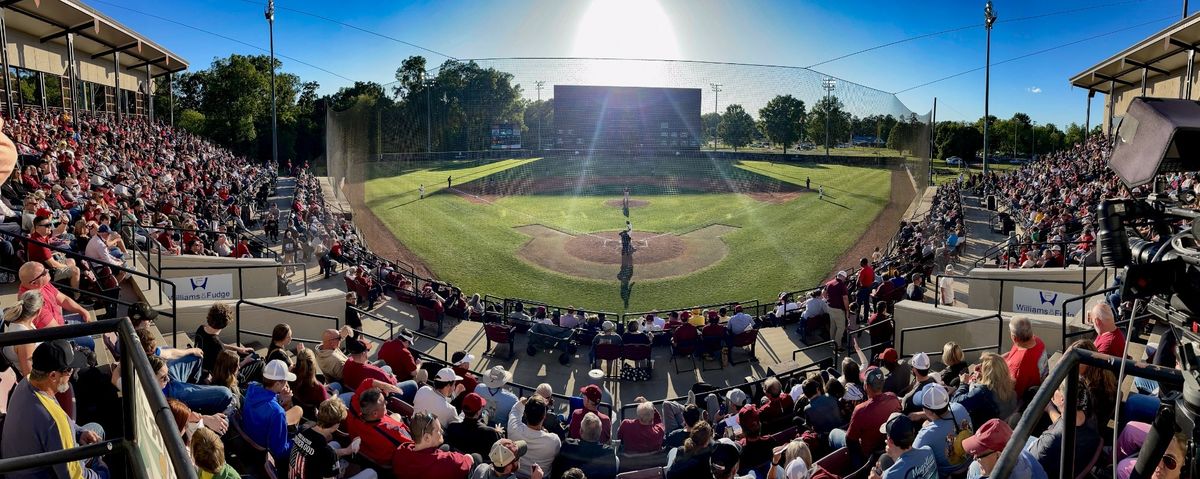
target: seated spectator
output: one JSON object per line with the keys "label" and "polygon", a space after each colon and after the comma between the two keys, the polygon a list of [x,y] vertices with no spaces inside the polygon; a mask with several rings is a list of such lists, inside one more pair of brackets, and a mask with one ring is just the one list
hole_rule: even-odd
{"label": "seated spectator", "polygon": [[317,410],[318,406],[330,397],[330,393],[325,384],[318,380],[315,354],[309,349],[299,350],[292,372],[298,377],[290,384],[294,397],[294,403],[299,406],[311,417]]}
{"label": "seated spectator", "polygon": [[466,479],[476,465],[476,460],[471,456],[442,449],[443,439],[441,423],[434,415],[423,412],[416,412],[408,422],[415,442],[401,445],[396,449],[392,463],[394,471],[420,471],[422,476],[431,479]]}
{"label": "seated spectator", "polygon": [[774,443],[770,438],[763,435],[759,411],[752,405],[745,405],[738,414],[743,436],[737,444],[742,447],[742,464],[738,474],[748,474],[751,470],[768,463],[773,454]]}
{"label": "seated spectator", "polygon": [[893,393],[884,391],[884,374],[878,367],[866,371],[864,384],[867,400],[855,407],[846,430],[834,429],[829,436],[829,443],[832,448],[848,447],[857,464],[866,457],[882,448],[884,432],[881,427],[892,413],[897,413],[901,411],[900,401]]}
{"label": "seated spectator", "polygon": [[960,384],[960,378],[967,370],[970,364],[965,361],[965,355],[961,347],[955,342],[951,341],[944,344],[943,353],[941,357],[945,367],[941,372],[941,379],[945,385],[956,389]]}
{"label": "seated spectator", "polygon": [[640,323],[636,320],[632,320],[627,323],[625,333],[621,336],[623,344],[651,344],[652,340],[648,332],[640,331]]}
{"label": "seated spectator", "polygon": [[376,380],[390,384],[398,384],[398,380],[384,368],[372,364],[369,360],[369,346],[364,340],[350,337],[345,339],[345,348],[348,355],[347,360],[342,369],[342,383],[344,391],[356,390],[363,381],[370,380]]}
{"label": "seated spectator", "polygon": [[[33,322],[34,328],[39,329],[71,323],[93,321],[89,312],[68,296],[60,292],[51,282],[51,273],[42,264],[30,261],[23,264],[20,269],[18,275],[21,283],[17,293],[19,295],[27,291],[35,291],[41,293],[43,304],[38,316]],[[95,342],[90,336],[83,336],[72,340],[78,345],[94,350]],[[72,313],[64,316],[63,310]]]}
{"label": "seated spectator", "polygon": [[1077,393],[1076,411],[1074,417],[1065,416],[1066,409],[1064,404],[1068,382],[1064,381],[1055,393],[1047,412],[1053,424],[1038,437],[1029,437],[1025,448],[1036,458],[1044,470],[1058,472],[1060,465],[1060,460],[1063,449],[1064,431],[1064,421],[1074,421],[1076,425],[1075,436],[1075,449],[1071,452],[1076,456],[1075,469],[1071,474],[1076,477],[1085,472],[1089,460],[1103,444],[1096,427],[1091,409],[1091,398],[1087,388],[1081,384],[1078,388]]}
{"label": "seated spectator", "polygon": [[497,429],[489,426],[484,422],[483,414],[486,401],[479,395],[472,392],[465,394],[462,404],[463,421],[449,424],[446,429],[445,442],[453,449],[466,454],[478,454],[482,456],[489,453],[493,444],[501,438],[501,432]]}
{"label": "seated spectator", "polygon": [[341,351],[340,346],[343,340],[353,334],[348,326],[343,326],[341,330],[327,329],[322,333],[322,341],[315,352],[318,365],[327,381],[341,381],[343,369],[348,359],[346,355]]}
{"label": "seated spectator", "polygon": [[718,311],[709,311],[704,328],[701,331],[704,344],[704,352],[707,356],[714,357],[720,360],[724,367],[727,362],[727,350],[725,349],[728,344],[729,332],[728,328],[720,324],[720,317]]}
{"label": "seated spectator", "polygon": [[1009,322],[1010,336],[1013,344],[1009,352],[1005,353],[1004,358],[1014,382],[1014,390],[1017,396],[1018,400],[1031,389],[1039,385],[1048,373],[1048,357],[1045,345],[1042,340],[1033,333],[1031,320],[1023,316],[1014,316]]}
{"label": "seated spectator", "polygon": [[952,397],[952,401],[960,404],[970,413],[972,424],[982,424],[991,419],[1000,419],[1005,421],[1016,411],[1018,402],[1011,386],[1012,380],[1007,367],[1000,356],[993,353],[984,353],[980,359],[980,363],[969,372],[964,372],[959,378],[960,385]]}
{"label": "seated spectator", "polygon": [[782,389],[782,383],[774,376],[768,378],[763,382],[764,398],[765,403],[759,408],[760,421],[764,423],[769,423],[791,415],[795,407],[795,404],[790,394],[784,393]]}
{"label": "seated spectator", "polygon": [[821,434],[827,434],[834,429],[846,424],[841,414],[837,399],[823,392],[818,378],[810,378],[802,384],[804,398],[808,399],[803,411],[807,425],[813,430]]}
{"label": "seated spectator", "polygon": [[461,421],[462,416],[451,403],[452,398],[463,392],[463,387],[459,382],[463,378],[454,373],[453,369],[448,367],[440,369],[429,385],[422,386],[417,392],[413,404],[413,412],[424,412],[432,414],[437,417],[444,429],[451,423]]}
{"label": "seated spectator", "polygon": [[580,468],[589,479],[614,479],[618,471],[616,451],[607,441],[601,441],[603,422],[595,413],[589,412],[581,419],[579,439],[567,439],[563,444],[554,462],[553,470],[565,470],[571,468]]}
{"label": "seated spectator", "polygon": [[955,451],[954,441],[962,432],[971,433],[973,429],[968,412],[959,403],[950,403],[948,393],[942,385],[935,383],[931,383],[921,388],[915,395],[915,401],[921,408],[921,412],[909,416],[918,422],[926,421],[917,433],[913,448],[927,447],[932,451],[940,478],[965,473],[970,462],[970,458]]}
{"label": "seated spectator", "polygon": [[284,405],[292,402],[292,392],[288,383],[297,377],[289,371],[286,364],[278,360],[274,360],[267,363],[263,370],[263,383],[252,382],[248,386],[244,406],[241,412],[242,428],[255,443],[268,450],[278,464],[288,464],[293,443],[287,427],[297,424],[301,415],[301,408],[293,406],[285,412]]}
{"label": "seated spectator", "polygon": [[510,412],[518,399],[516,395],[505,388],[511,377],[503,366],[497,365],[488,370],[481,383],[475,387],[474,392],[482,397],[487,403],[485,408],[488,425],[502,427],[507,425]]}
{"label": "seated spectator", "polygon": [[[962,444],[965,453],[976,458],[970,464],[967,477],[971,479],[978,479],[989,477],[999,459],[1001,453],[1011,440],[1013,431],[1006,422],[998,419],[992,419],[982,425],[971,437],[964,440]],[[1038,461],[1027,450],[1022,450],[1012,471],[1011,477],[1017,477],[1035,479],[1048,479],[1046,472]]]}
{"label": "seated spectator", "polygon": [[[709,418],[715,422],[714,433],[720,437],[733,437],[742,433],[738,413],[748,400],[746,393],[740,389],[732,389],[726,392],[724,404],[716,407],[716,400],[710,400],[708,404]],[[708,398],[716,398],[711,393]]]}
{"label": "seated spectator", "polygon": [[[224,344],[220,337],[221,332],[229,325],[234,316],[233,308],[226,304],[217,302],[213,304],[207,313],[205,323],[198,327],[193,339],[194,345],[204,353],[202,362],[204,370],[211,371],[220,352],[224,350],[229,350],[240,355],[249,355],[253,350],[248,347],[241,347],[235,344]],[[156,310],[153,315],[157,316]]]}
{"label": "seated spectator", "polygon": [[[33,330],[35,318],[39,317],[43,304],[43,297],[38,291],[27,291],[19,295],[17,304],[5,309],[3,314],[4,332],[15,332]],[[18,380],[29,375],[32,369],[32,363],[33,353],[40,343],[27,343],[3,347],[0,351],[4,356],[5,360],[14,368]]]}
{"label": "seated spectator", "polygon": [[192,434],[189,446],[199,476],[211,479],[240,479],[240,475],[235,470],[225,459],[224,445],[219,436],[206,428],[198,428]]}
{"label": "seated spectator", "polygon": [[573,439],[579,439],[580,435],[580,427],[584,416],[588,413],[593,413],[599,418],[603,425],[601,442],[609,442],[611,438],[611,419],[606,415],[600,412],[598,408],[603,398],[603,393],[600,387],[594,384],[590,384],[581,388],[580,392],[583,400],[583,408],[574,410],[572,413],[567,437]]}
{"label": "seated spectator", "polygon": [[1103,302],[1099,302],[1092,307],[1087,314],[1087,318],[1092,324],[1097,336],[1094,341],[1095,348],[1098,352],[1120,358],[1125,358],[1124,346],[1126,341],[1124,333],[1116,326],[1113,312],[1109,305]]}
{"label": "seated spectator", "polygon": [[414,340],[414,335],[403,328],[390,340],[382,344],[378,353],[378,358],[388,365],[398,381],[405,381],[413,379],[413,376],[423,363],[415,357],[410,348]]}
{"label": "seated spectator", "polygon": [[909,392],[902,397],[902,402],[903,412],[907,414],[918,412],[921,410],[921,403],[914,398],[918,392],[922,390],[926,385],[936,383],[936,380],[930,374],[931,363],[928,355],[923,352],[918,352],[910,359],[909,363],[914,376],[914,383]]}
{"label": "seated spectator", "polygon": [[[66,258],[62,253],[55,252],[45,245],[36,243],[28,243],[26,252],[29,262],[40,264],[46,269],[48,278],[47,282],[69,280],[69,284],[73,289],[78,289],[80,285],[80,271],[73,259]],[[64,233],[71,218],[66,214],[54,221],[48,216],[39,214],[33,219],[33,229],[28,238],[39,243],[54,244],[54,238]],[[41,275],[40,269],[37,274]]]}
{"label": "seated spectator", "polygon": [[919,302],[924,301],[926,289],[924,277],[921,273],[913,273],[912,278],[912,282],[908,284],[905,294],[905,299]]}
{"label": "seated spectator", "polygon": [[689,436],[680,447],[672,449],[668,455],[668,459],[666,475],[666,479],[686,479],[703,478],[711,475],[710,460],[713,450],[713,437],[714,433],[712,427],[706,421],[699,421],[691,430]]}
{"label": "seated spectator", "polygon": [[409,429],[400,416],[389,414],[386,407],[386,394],[398,392],[395,386],[377,381],[364,381],[351,399],[348,416],[345,422],[347,433],[354,438],[361,439],[360,455],[376,464],[390,465],[399,446],[413,442]]}
{"label": "seated spectator", "polygon": [[595,347],[602,344],[610,344],[623,345],[623,339],[621,335],[616,333],[616,324],[610,321],[604,321],[601,326],[602,332],[594,337],[592,341],[592,347],[589,353],[589,361],[593,368],[597,366],[595,354]]}
{"label": "seated spectator", "polygon": [[[461,377],[460,383],[462,384],[466,393],[474,392],[479,382],[475,375],[470,371],[471,365],[475,360],[475,356],[464,351],[457,351],[451,355],[451,364],[455,374]],[[488,451],[482,451],[481,455]]]}
{"label": "seated spectator", "polygon": [[361,440],[355,439],[345,448],[331,438],[347,415],[346,406],[339,400],[334,398],[323,401],[317,409],[316,423],[295,436],[289,463],[292,478],[301,479],[373,479],[379,477],[373,469],[365,469],[356,473],[347,471],[348,464],[342,457],[354,455],[359,451]]}
{"label": "seated spectator", "polygon": [[729,319],[728,326],[731,335],[735,335],[740,334],[754,327],[754,322],[753,317],[743,311],[742,305],[738,305],[734,307],[735,314]]}
{"label": "seated spectator", "polygon": [[808,321],[814,318],[830,314],[830,309],[828,304],[823,297],[820,288],[810,292],[808,297],[804,303],[799,328],[802,338],[812,331],[808,331]]}
{"label": "seated spectator", "polygon": [[783,445],[775,448],[768,474],[766,479],[808,479],[810,475],[810,468],[813,463],[812,452],[804,441],[799,439],[794,439]]}
{"label": "seated spectator", "polygon": [[752,479],[757,476],[753,474],[738,476],[739,470],[743,469],[742,462],[743,448],[740,444],[726,439],[722,439],[715,444],[710,457],[710,465],[709,472],[713,479]]}
{"label": "seated spectator", "polygon": [[622,453],[631,454],[651,453],[659,451],[663,448],[665,433],[661,417],[651,402],[640,397],[634,400],[639,403],[636,412],[636,418],[623,420],[618,429],[618,438],[621,442]]}
{"label": "seated spectator", "polygon": [[[1093,367],[1081,364],[1079,368],[1079,375],[1080,379],[1089,392],[1092,400],[1091,409],[1095,412],[1096,424],[1104,437],[1110,437],[1112,432],[1108,425],[1113,415],[1115,402],[1119,396],[1116,380],[1116,375],[1111,371],[1101,368]],[[1081,339],[1071,344],[1067,350],[1078,348],[1095,352],[1095,347],[1089,340]]]}
{"label": "seated spectator", "polygon": [[552,465],[562,446],[561,439],[556,435],[547,431],[544,426],[548,411],[549,404],[541,395],[535,395],[528,398],[521,398],[513,408],[509,417],[507,433],[509,439],[526,442],[528,446],[528,453],[520,458],[520,466],[518,474],[523,477],[532,476],[534,465],[538,465],[545,474],[553,474]]}
{"label": "seated spectator", "polygon": [[233,392],[226,387],[217,385],[202,385],[198,384],[203,372],[200,357],[202,353],[198,348],[183,349],[167,348],[159,348],[153,334],[146,330],[138,330],[137,335],[148,357],[154,357],[162,360],[161,368],[152,361],[152,368],[158,376],[160,385],[165,396],[179,400],[190,408],[203,414],[215,414],[225,412],[233,400]]}
{"label": "seated spectator", "polygon": [[682,446],[691,433],[696,424],[705,419],[705,412],[694,404],[687,404],[683,409],[683,422],[682,427],[669,432],[666,435],[663,446],[669,449],[674,449]]}
{"label": "seated spectator", "polygon": [[[273,329],[271,342],[268,346],[268,351],[265,360],[269,362],[273,360],[280,360],[287,364],[289,367],[295,364],[295,352],[288,349],[292,342],[292,329],[290,325],[283,323],[279,323]],[[296,351],[303,349],[303,345],[297,342]]]}
{"label": "seated spectator", "polygon": [[[0,444],[0,458],[9,459],[64,450],[99,442],[104,439],[104,430],[94,423],[82,427],[77,425],[55,399],[56,394],[67,391],[74,371],[87,366],[87,358],[76,351],[68,341],[60,339],[41,343],[34,349],[30,374],[13,388],[7,409],[8,415],[3,425],[3,436],[7,439]],[[16,479],[50,477],[97,479],[109,476],[107,468],[99,458],[82,461],[65,462],[53,466],[8,473],[7,477]],[[23,437],[28,440],[16,440]]]}
{"label": "seated spectator", "polygon": [[[878,366],[885,369],[885,378],[884,391],[893,393],[898,396],[906,394],[912,388],[912,376],[911,372],[912,368],[910,364],[899,362],[897,350],[891,348],[887,348],[877,356]],[[857,349],[857,342],[855,345]]]}
{"label": "seated spectator", "polygon": [[938,479],[938,470],[933,453],[928,447],[914,447],[914,442],[917,432],[916,426],[908,417],[895,412],[892,417],[880,427],[880,432],[886,434],[886,454],[896,461],[883,474],[883,479]]}
{"label": "seated spectator", "polygon": [[[488,457],[490,462],[478,465],[471,473],[470,479],[517,479],[516,474],[520,464],[520,460],[528,451],[528,445],[523,441],[514,441],[507,439],[501,439],[492,445]],[[543,470],[535,463],[532,468],[532,473],[530,479],[543,479]]]}

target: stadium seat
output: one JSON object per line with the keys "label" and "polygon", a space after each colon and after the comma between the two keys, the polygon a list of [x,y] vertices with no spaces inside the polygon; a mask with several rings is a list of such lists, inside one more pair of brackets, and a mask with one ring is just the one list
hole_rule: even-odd
{"label": "stadium seat", "polygon": [[240,448],[239,452],[244,465],[251,467],[261,472],[263,477],[269,479],[277,479],[276,466],[272,457],[265,447],[258,444],[251,438],[248,435],[242,427],[240,414],[235,413],[233,417],[229,418],[229,425],[236,431],[237,437],[242,443],[246,447]]}
{"label": "stadium seat", "polygon": [[508,346],[508,353],[505,357],[505,359],[511,360],[515,347],[514,340],[515,334],[513,328],[508,325],[500,323],[484,323],[486,343],[486,349],[484,354],[488,356],[497,357],[492,348],[492,343],[499,345],[503,344]]}
{"label": "stadium seat", "polygon": [[721,355],[725,350],[726,335],[704,334],[702,336],[703,354],[701,362],[702,371],[707,371],[720,369],[720,367],[716,368],[708,368],[707,364],[710,360],[709,356],[713,355],[720,366]]}
{"label": "stadium seat", "polygon": [[808,339],[811,335],[817,334],[816,342],[828,341],[830,338],[830,316],[827,314],[821,314],[808,319],[806,323],[801,341],[807,344],[811,344]]}
{"label": "stadium seat", "polygon": [[728,360],[730,365],[734,365],[738,363],[734,360],[734,354],[735,348],[740,349],[749,347],[750,357],[748,362],[758,362],[756,355],[756,347],[759,331],[756,329],[750,329],[732,337],[730,341],[729,354]]}
{"label": "stadium seat", "polygon": [[[651,357],[652,346],[647,344],[626,344],[621,347],[621,367],[624,368],[627,361],[631,361],[636,364],[642,361],[650,361]],[[651,361],[649,369],[653,370],[653,364]]]}
{"label": "stadium seat", "polygon": [[[685,339],[681,340],[676,338],[671,347],[671,358],[676,374],[694,371],[696,367],[695,357],[697,353],[700,342],[699,337],[693,337],[690,339]],[[681,357],[686,357],[691,361],[692,365],[689,370],[683,371],[679,369],[677,360]]]}
{"label": "stadium seat", "polygon": [[620,473],[616,476],[616,479],[665,479],[666,475],[665,467],[654,467],[652,468]]}
{"label": "stadium seat", "polygon": [[622,357],[622,345],[614,344],[599,344],[593,347],[594,358],[596,363],[592,366],[598,366],[600,362],[608,361],[604,369],[606,376],[613,377],[613,368],[617,366]]}
{"label": "stadium seat", "polygon": [[660,467],[665,467],[670,449],[665,449],[659,452],[636,454],[627,454],[621,453],[618,455],[619,463],[619,472],[625,472],[638,471]]}
{"label": "stadium seat", "polygon": [[441,336],[443,333],[443,321],[439,318],[436,310],[432,307],[418,303],[416,307],[418,313],[419,321],[418,330],[423,330],[426,322],[436,324],[437,328],[436,336]]}

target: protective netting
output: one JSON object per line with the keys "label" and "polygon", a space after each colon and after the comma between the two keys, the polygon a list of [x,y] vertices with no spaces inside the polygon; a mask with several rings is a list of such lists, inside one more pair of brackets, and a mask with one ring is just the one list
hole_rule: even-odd
{"label": "protective netting", "polygon": [[368,160],[372,153],[372,144],[371,140],[373,129],[373,119],[378,118],[369,103],[359,100],[349,108],[343,111],[327,110],[326,121],[326,160],[327,172],[336,197],[343,197],[342,187],[346,181],[361,181],[356,178],[347,179],[351,174],[351,167],[359,165]]}

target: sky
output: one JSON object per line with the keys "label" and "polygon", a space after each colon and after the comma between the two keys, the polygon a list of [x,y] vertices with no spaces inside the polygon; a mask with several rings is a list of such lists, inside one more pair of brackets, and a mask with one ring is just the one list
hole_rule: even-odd
{"label": "sky", "polygon": [[[893,92],[909,110],[926,114],[938,98],[938,120],[976,120],[984,113],[984,72],[980,70],[924,86],[928,82],[984,66],[983,1],[943,0],[910,1],[686,0],[525,0],[481,1],[280,0],[276,5],[275,45],[285,70],[320,83],[322,93],[331,93],[357,80],[390,83],[400,62],[410,55],[424,55],[432,67],[448,59],[532,57],[603,57],[728,62],[805,67],[845,54],[915,36],[968,27],[878,49],[812,67],[812,71],[738,67],[610,62],[571,73],[593,84],[658,83],[687,76],[688,86],[704,87],[704,109],[714,104],[708,82],[722,83],[719,108],[736,101],[750,103],[788,83],[763,72],[814,78],[798,96],[819,95],[819,78],[828,75],[869,89],[843,83],[833,91],[851,103],[858,92],[873,105]],[[1058,0],[1054,1],[994,0],[998,20],[992,31],[990,113],[1003,119],[1022,111],[1039,123],[1084,123],[1087,92],[1069,85],[1069,78],[1180,19],[1183,0]],[[91,5],[188,60],[192,70],[205,69],[213,59],[234,53],[261,54],[269,44],[262,0],[87,0]],[[527,77],[544,77],[547,73],[526,66],[537,62],[499,62],[495,65],[515,65]],[[1102,121],[1103,99],[1093,99],[1092,125]],[[680,75],[670,68],[686,68],[691,75]],[[1007,60],[1045,50],[1050,51],[1003,63]],[[540,62],[542,69],[560,63]],[[530,84],[524,94],[536,96]]]}

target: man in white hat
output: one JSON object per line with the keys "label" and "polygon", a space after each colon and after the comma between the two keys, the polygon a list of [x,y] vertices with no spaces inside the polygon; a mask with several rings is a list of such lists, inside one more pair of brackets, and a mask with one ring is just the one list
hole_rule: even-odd
{"label": "man in white hat", "polygon": [[517,396],[506,388],[506,384],[512,378],[503,366],[497,365],[488,370],[474,390],[474,392],[484,398],[486,402],[485,410],[487,414],[488,426],[507,425],[510,411],[518,400]]}
{"label": "man in white hat", "polygon": [[288,383],[296,380],[296,375],[290,372],[286,363],[281,360],[272,360],[265,365],[262,373],[263,379],[261,383],[251,382],[248,387],[241,414],[242,428],[255,443],[267,449],[278,464],[285,464],[289,461],[292,439],[288,432],[288,426],[298,423],[300,407],[293,407],[291,411],[285,412],[281,404],[289,402],[292,392]]}
{"label": "man in white hat", "polygon": [[935,382],[930,370],[931,362],[927,353],[920,352],[913,355],[909,362],[913,376],[914,383],[909,391],[902,399],[903,412],[907,414],[921,411],[921,404],[915,400],[915,395],[927,385]]}
{"label": "man in white hat", "polygon": [[971,462],[971,458],[960,450],[955,451],[954,440],[962,433],[962,440],[970,436],[973,432],[970,415],[960,403],[950,403],[948,391],[941,385],[934,382],[925,386],[915,394],[915,398],[922,408],[922,412],[914,414],[913,418],[926,421],[917,433],[912,446],[916,449],[926,445],[932,451],[940,476],[945,477],[966,472]]}
{"label": "man in white hat", "polygon": [[414,413],[425,412],[432,414],[437,417],[443,428],[453,422],[457,422],[462,420],[461,414],[451,404],[451,400],[463,391],[463,387],[459,382],[463,378],[455,374],[453,368],[445,367],[438,371],[430,383],[422,387],[418,390],[414,400],[413,407]]}

